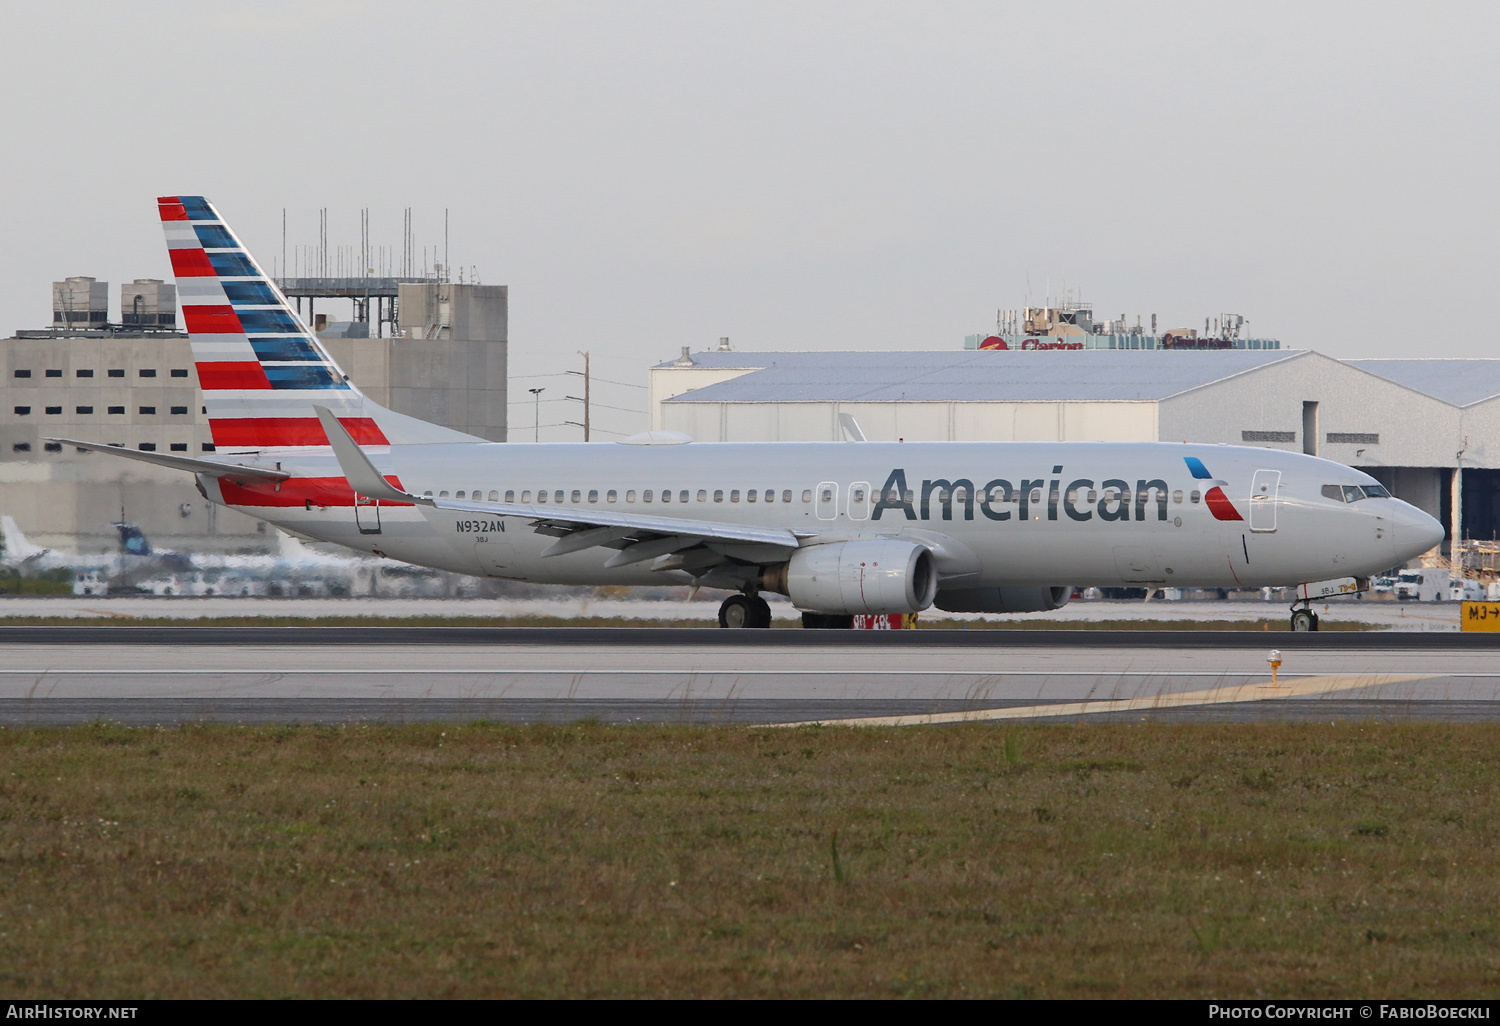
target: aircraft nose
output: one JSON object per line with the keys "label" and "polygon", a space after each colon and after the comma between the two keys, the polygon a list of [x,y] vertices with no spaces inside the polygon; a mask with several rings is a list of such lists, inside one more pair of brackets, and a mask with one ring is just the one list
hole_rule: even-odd
{"label": "aircraft nose", "polygon": [[1395,547],[1400,561],[1412,559],[1439,545],[1445,537],[1445,530],[1441,522],[1417,508],[1405,503],[1401,503],[1393,518]]}

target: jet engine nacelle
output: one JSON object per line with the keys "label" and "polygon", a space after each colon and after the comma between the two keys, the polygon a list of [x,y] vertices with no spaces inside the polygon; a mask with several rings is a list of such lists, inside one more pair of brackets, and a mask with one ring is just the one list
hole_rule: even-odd
{"label": "jet engine nacelle", "polygon": [[1071,586],[1011,587],[944,589],[936,596],[935,604],[938,609],[950,612],[1010,613],[1049,611],[1066,606],[1073,590]]}
{"label": "jet engine nacelle", "polygon": [[937,591],[938,577],[931,552],[924,546],[895,539],[874,539],[815,545],[797,550],[784,568],[784,591],[799,610],[828,614],[909,614],[930,608]]}

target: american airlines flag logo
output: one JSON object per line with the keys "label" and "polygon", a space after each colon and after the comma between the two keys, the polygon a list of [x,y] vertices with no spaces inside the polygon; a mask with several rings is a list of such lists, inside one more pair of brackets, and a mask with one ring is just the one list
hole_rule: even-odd
{"label": "american airlines flag logo", "polygon": [[1185,463],[1194,478],[1205,482],[1212,486],[1206,489],[1204,495],[1205,503],[1214,517],[1221,521],[1241,521],[1243,518],[1222,490],[1223,481],[1215,479],[1201,460],[1196,457],[1184,457]]}

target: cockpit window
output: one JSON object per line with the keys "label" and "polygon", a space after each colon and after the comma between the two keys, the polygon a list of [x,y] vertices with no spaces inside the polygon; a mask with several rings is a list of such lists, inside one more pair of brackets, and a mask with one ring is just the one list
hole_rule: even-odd
{"label": "cockpit window", "polygon": [[1321,487],[1321,494],[1325,497],[1336,501],[1352,503],[1367,498],[1391,498],[1390,493],[1382,486],[1377,484],[1363,486],[1326,484]]}

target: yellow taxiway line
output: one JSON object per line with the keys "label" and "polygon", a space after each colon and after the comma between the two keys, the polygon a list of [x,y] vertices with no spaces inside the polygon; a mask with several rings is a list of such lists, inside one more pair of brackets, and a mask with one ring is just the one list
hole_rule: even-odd
{"label": "yellow taxiway line", "polygon": [[1258,702],[1331,693],[1387,684],[1428,679],[1436,675],[1384,674],[1335,674],[1295,679],[1275,688],[1268,681],[1229,685],[1191,692],[1165,693],[1144,697],[932,713],[920,715],[844,718],[772,724],[766,726],[792,727],[816,725],[839,726],[907,726],[1053,717],[1067,717],[1101,713],[1146,712],[1183,707]]}

